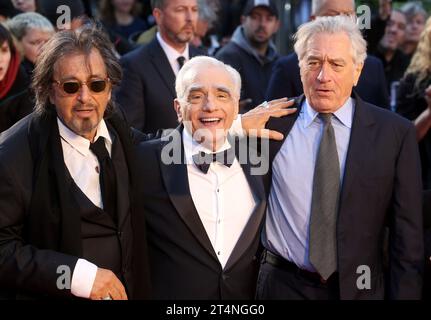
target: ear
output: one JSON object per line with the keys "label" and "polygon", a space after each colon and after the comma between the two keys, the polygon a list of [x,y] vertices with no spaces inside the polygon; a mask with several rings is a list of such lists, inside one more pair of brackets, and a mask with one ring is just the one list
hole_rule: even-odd
{"label": "ear", "polygon": [[184,120],[182,116],[182,108],[180,103],[178,99],[176,97],[174,100],[174,108],[177,114],[178,122],[180,122],[180,123]]}
{"label": "ear", "polygon": [[363,67],[364,63],[360,63],[362,64],[359,64],[355,67],[354,72],[354,86],[356,86],[359,80],[359,78],[361,74]]}
{"label": "ear", "polygon": [[161,21],[163,13],[159,8],[155,8],[152,13],[153,17],[155,18],[156,22],[157,25],[161,25]]}

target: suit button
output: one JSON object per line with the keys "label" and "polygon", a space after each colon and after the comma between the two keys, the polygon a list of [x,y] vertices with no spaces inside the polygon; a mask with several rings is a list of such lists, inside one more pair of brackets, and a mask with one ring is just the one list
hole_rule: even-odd
{"label": "suit button", "polygon": [[229,275],[223,274],[222,277],[223,280],[225,281],[229,279],[231,277]]}
{"label": "suit button", "polygon": [[117,234],[118,237],[121,238],[123,233],[122,231],[118,231]]}

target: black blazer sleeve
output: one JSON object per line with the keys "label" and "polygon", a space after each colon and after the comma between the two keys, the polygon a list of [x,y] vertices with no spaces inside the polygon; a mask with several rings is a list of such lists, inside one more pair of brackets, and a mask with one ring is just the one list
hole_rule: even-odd
{"label": "black blazer sleeve", "polygon": [[26,170],[13,170],[14,164],[3,161],[7,159],[0,154],[0,207],[0,288],[20,294],[37,294],[41,296],[71,296],[70,290],[59,290],[57,287],[57,281],[61,273],[57,273],[59,266],[66,266],[70,268],[70,276],[72,276],[78,258],[50,250],[43,250],[35,247],[25,241],[26,226],[25,225],[26,213],[29,203],[28,199],[29,197],[31,184],[27,184],[23,181],[28,179],[17,174]]}
{"label": "black blazer sleeve", "polygon": [[406,133],[402,138],[401,145],[395,165],[394,187],[392,197],[392,208],[393,214],[390,223],[390,245],[389,249],[390,257],[390,281],[389,298],[394,299],[420,299],[422,292],[422,280],[424,251],[423,232],[422,199],[422,190],[420,166],[418,147],[416,140],[416,134],[414,126],[410,125]]}

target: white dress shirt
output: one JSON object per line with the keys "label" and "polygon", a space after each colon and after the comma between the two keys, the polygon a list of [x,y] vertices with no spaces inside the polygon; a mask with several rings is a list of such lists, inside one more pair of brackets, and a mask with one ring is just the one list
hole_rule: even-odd
{"label": "white dress shirt", "polygon": [[[103,209],[98,169],[99,163],[96,156],[90,150],[90,140],[78,135],[67,127],[57,117],[57,120],[65,164],[72,178],[76,184],[87,197],[97,206]],[[72,276],[71,287],[71,291],[73,295],[84,298],[89,298],[96,275],[97,269],[96,265],[84,259],[78,259]],[[95,141],[101,136],[105,138],[105,144],[109,154],[111,155],[112,145],[112,140],[104,120],[102,120],[98,126],[96,135],[94,141]]]}
{"label": "white dress shirt", "polygon": [[[195,206],[216,254],[222,267],[224,268],[241,234],[256,206],[256,201],[241,166],[236,158],[230,168],[217,162],[211,163],[207,175],[197,168],[192,159],[193,155],[201,151],[208,153],[213,153],[200,144],[193,140],[191,134],[185,128],[182,133],[183,138],[190,192]],[[225,144],[216,152],[220,152],[230,148],[230,143],[226,140]]]}
{"label": "white dress shirt", "polygon": [[186,59],[185,60],[186,63],[189,59],[189,45],[187,42],[184,52],[179,52],[164,41],[162,37],[158,31],[156,35],[158,41],[166,55],[174,73],[177,77],[178,71],[179,73],[180,68],[179,64],[177,60],[178,57],[182,56]]}

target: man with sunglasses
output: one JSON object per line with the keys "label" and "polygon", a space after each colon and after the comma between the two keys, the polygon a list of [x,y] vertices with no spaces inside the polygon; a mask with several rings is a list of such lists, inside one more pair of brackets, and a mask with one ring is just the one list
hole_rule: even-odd
{"label": "man with sunglasses", "polygon": [[[35,112],[4,133],[0,138],[0,277],[0,294],[10,298],[31,298],[74,297],[108,300],[132,297],[147,298],[149,284],[145,253],[135,257],[143,268],[139,270],[139,277],[132,276],[132,209],[140,210],[132,202],[130,195],[133,185],[132,179],[136,171],[132,155],[132,143],[129,128],[116,113],[111,98],[112,87],[120,81],[121,67],[113,52],[111,43],[101,31],[88,26],[79,32],[65,31],[55,34],[41,54],[34,75],[34,88],[36,96]],[[144,234],[145,230],[140,230],[139,234]]]}
{"label": "man with sunglasses", "polygon": [[[139,228],[131,222],[133,214],[142,215],[143,209],[131,192],[138,190],[135,178],[139,170],[133,150],[136,142],[152,137],[131,130],[122,117],[117,114],[111,96],[112,88],[120,82],[121,67],[105,34],[96,28],[88,26],[78,31],[64,31],[56,33],[47,44],[38,61],[34,74],[33,84],[36,98],[35,111],[0,136],[0,297],[13,298],[41,298],[76,297],[103,300],[150,297],[145,228]],[[291,105],[286,101],[266,109],[261,107],[242,116],[243,128],[263,128],[270,116],[291,113],[283,109]],[[264,129],[260,132],[281,140],[282,134]]]}

